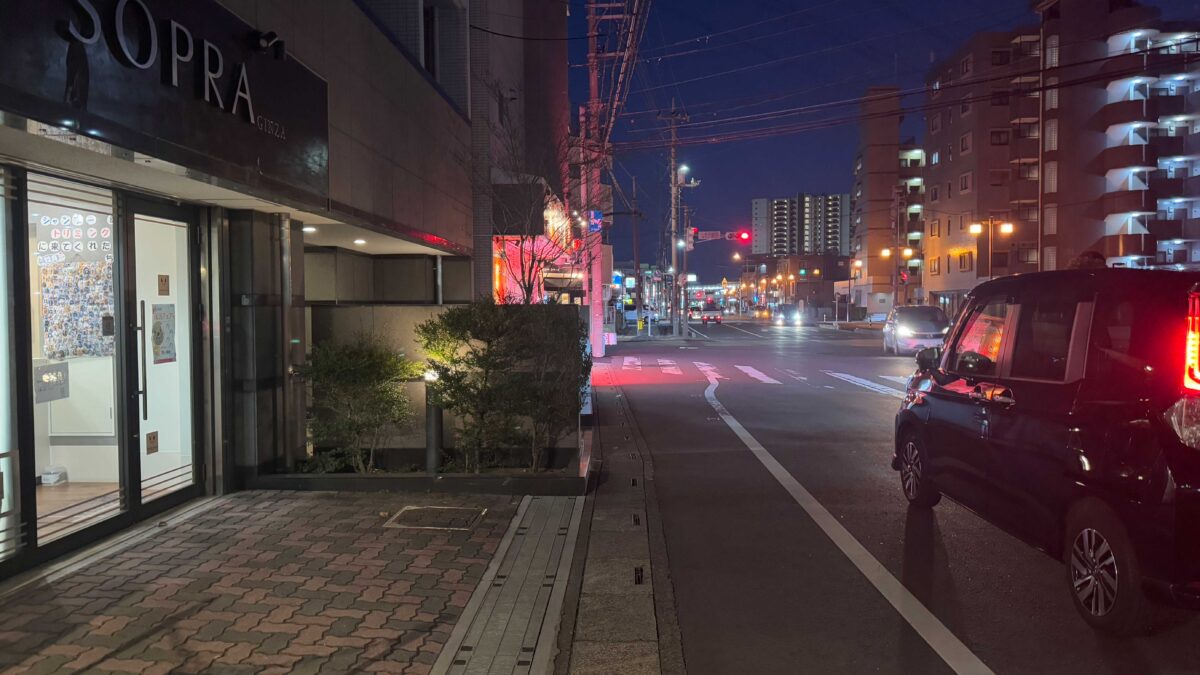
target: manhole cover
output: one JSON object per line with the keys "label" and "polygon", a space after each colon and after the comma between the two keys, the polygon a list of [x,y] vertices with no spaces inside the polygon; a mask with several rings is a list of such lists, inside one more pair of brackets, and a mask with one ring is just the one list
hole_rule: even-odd
{"label": "manhole cover", "polygon": [[447,507],[429,506],[406,506],[384,523],[384,527],[390,528],[467,531],[474,528],[487,512],[486,508]]}

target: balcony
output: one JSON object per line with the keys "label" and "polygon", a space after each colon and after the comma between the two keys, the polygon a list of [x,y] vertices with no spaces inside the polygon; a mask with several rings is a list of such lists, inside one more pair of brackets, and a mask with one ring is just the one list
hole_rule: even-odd
{"label": "balcony", "polygon": [[1039,181],[1035,179],[1013,179],[1009,185],[1009,202],[1037,202],[1039,195]]}
{"label": "balcony", "polygon": [[1157,252],[1157,239],[1150,234],[1138,234],[1136,235],[1110,235],[1101,238],[1093,248],[1097,248],[1107,258],[1133,256],[1155,256]]}
{"label": "balcony", "polygon": [[1009,148],[1009,161],[1012,162],[1022,159],[1029,159],[1036,160],[1039,156],[1039,138],[1019,138],[1014,136],[1010,141]]}
{"label": "balcony", "polygon": [[1163,134],[1156,135],[1152,134],[1149,138],[1149,144],[1155,153],[1154,157],[1165,157],[1191,154],[1200,151],[1200,135],[1178,136],[1171,136]]}
{"label": "balcony", "polygon": [[1118,214],[1135,213],[1143,213],[1152,214],[1157,213],[1157,201],[1148,190],[1128,190],[1106,193],[1102,198],[1102,216]]}
{"label": "balcony", "polygon": [[1010,100],[1010,120],[1015,122],[1019,119],[1030,119],[1035,120],[1039,119],[1040,112],[1041,98],[1029,96],[1014,92]]}
{"label": "balcony", "polygon": [[1133,5],[1117,8],[1111,11],[1107,18],[1107,27],[1109,36],[1140,29],[1144,29],[1153,24],[1158,17],[1158,12],[1156,8],[1144,5]]}
{"label": "balcony", "polygon": [[1182,95],[1157,95],[1148,99],[1150,113],[1154,116],[1155,121],[1161,118],[1185,114],[1187,112],[1186,97]]}
{"label": "balcony", "polygon": [[1181,68],[1182,58],[1179,54],[1166,54],[1154,51],[1121,54],[1108,58],[1101,68],[1101,73],[1114,80],[1135,77],[1152,77]]}
{"label": "balcony", "polygon": [[1117,169],[1139,168],[1152,169],[1156,167],[1159,154],[1153,146],[1145,144],[1141,145],[1123,145],[1107,148],[1099,155],[1100,172],[1105,172]]}
{"label": "balcony", "polygon": [[1150,191],[1156,200],[1167,199],[1180,198],[1184,196],[1184,178],[1180,177],[1174,178],[1168,178],[1164,176],[1160,178],[1153,178],[1150,182]]}
{"label": "balcony", "polygon": [[1108,103],[1100,109],[1101,126],[1105,128],[1121,124],[1141,123],[1146,124],[1157,121],[1157,117],[1151,113],[1148,99],[1136,99]]}
{"label": "balcony", "polygon": [[1160,218],[1156,217],[1145,222],[1147,228],[1152,236],[1158,241],[1179,240],[1200,240],[1200,218]]}

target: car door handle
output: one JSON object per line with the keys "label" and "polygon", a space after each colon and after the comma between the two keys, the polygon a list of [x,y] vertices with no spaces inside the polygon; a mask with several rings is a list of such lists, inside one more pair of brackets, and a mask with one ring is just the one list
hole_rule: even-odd
{"label": "car door handle", "polygon": [[1011,389],[1004,387],[997,387],[991,391],[990,402],[1004,406],[1013,406],[1016,402],[1013,396]]}
{"label": "car door handle", "polygon": [[969,394],[969,398],[974,401],[983,402],[987,401],[989,399],[990,385],[977,385]]}

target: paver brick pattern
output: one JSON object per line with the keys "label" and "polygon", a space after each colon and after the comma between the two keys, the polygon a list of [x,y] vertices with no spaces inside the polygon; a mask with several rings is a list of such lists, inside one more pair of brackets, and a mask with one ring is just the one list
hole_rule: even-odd
{"label": "paver brick pattern", "polygon": [[[520,501],[517,497],[251,491],[222,497],[214,507],[179,524],[168,524],[151,537],[45,585],[28,587],[0,603],[0,671],[7,673],[91,672],[102,673],[327,673],[347,672],[428,673],[495,551]],[[488,509],[470,532],[383,528],[386,518],[412,504]]]}

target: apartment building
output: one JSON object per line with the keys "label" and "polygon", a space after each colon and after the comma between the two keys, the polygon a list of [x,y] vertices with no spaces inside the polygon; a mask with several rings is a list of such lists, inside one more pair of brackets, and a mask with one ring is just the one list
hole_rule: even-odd
{"label": "apartment building", "polygon": [[913,141],[900,142],[901,113],[899,89],[892,87],[874,87],[868,90],[861,107],[860,146],[854,169],[855,182],[851,198],[851,238],[852,276],[847,285],[850,303],[873,314],[889,311],[894,303],[917,302],[924,299],[920,284],[921,256],[921,216],[923,209],[924,190],[922,173],[926,158],[925,150]]}
{"label": "apartment building", "polygon": [[1200,70],[1200,22],[1181,24],[1163,21],[1158,9],[1129,0],[1044,0],[1033,3],[1041,18],[1043,105],[1041,109],[1041,232],[1044,270],[1062,267],[1084,250],[1100,251],[1111,265],[1135,267],[1168,266],[1179,269],[1200,267],[1200,134],[1200,94],[1196,93]]}
{"label": "apartment building", "polygon": [[832,253],[846,254],[849,246],[850,194],[800,194],[793,197],[752,199],[752,227],[753,235],[752,250],[753,254],[779,256]]}
{"label": "apartment building", "polygon": [[922,284],[929,300],[952,314],[972,287],[991,277],[1037,270],[1038,236],[1039,155],[1038,151],[1040,92],[1035,82],[1040,42],[1036,28],[1007,31],[975,34],[962,48],[934,66],[929,73],[924,148],[927,160],[922,179],[925,193]]}

